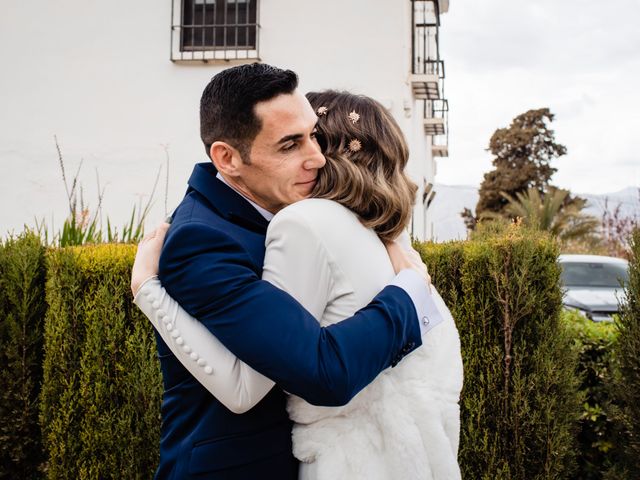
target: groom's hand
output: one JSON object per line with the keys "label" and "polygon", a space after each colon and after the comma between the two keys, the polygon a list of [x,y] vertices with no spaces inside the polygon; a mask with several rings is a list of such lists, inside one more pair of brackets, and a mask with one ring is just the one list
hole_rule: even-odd
{"label": "groom's hand", "polygon": [[424,279],[427,285],[431,285],[431,279],[426,267],[418,253],[413,249],[405,250],[397,241],[385,243],[388,254],[395,272],[397,275],[401,270],[408,269],[412,269],[421,275]]}
{"label": "groom's hand", "polygon": [[145,281],[158,274],[160,255],[165,236],[170,225],[169,223],[163,223],[158,227],[144,237],[139,243],[132,271],[131,285],[131,289],[134,296]]}

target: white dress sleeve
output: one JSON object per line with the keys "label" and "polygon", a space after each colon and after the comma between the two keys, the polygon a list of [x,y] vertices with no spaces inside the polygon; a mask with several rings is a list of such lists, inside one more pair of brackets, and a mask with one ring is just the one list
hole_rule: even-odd
{"label": "white dress sleeve", "polygon": [[[243,413],[254,407],[274,386],[274,382],[256,371],[233,354],[200,322],[185,311],[166,291],[156,276],[144,282],[133,300],[151,322],[168,347],[185,368],[212,394],[233,413]],[[304,217],[298,214],[284,210],[273,219],[267,232],[265,263],[263,278],[289,293],[305,307],[315,318],[320,319],[325,308],[331,287],[330,269],[326,252]]]}
{"label": "white dress sleeve", "polygon": [[[290,294],[309,312],[319,321],[332,297],[335,284],[334,277],[335,265],[320,237],[314,229],[314,218],[307,218],[304,214],[305,210],[303,201],[279,212],[270,223],[267,234],[264,267],[262,278]],[[319,214],[319,210],[313,210],[313,214]]]}
{"label": "white dress sleeve", "polygon": [[136,295],[134,301],[151,322],[158,333],[176,357],[193,376],[197,380],[224,405],[234,413],[244,413],[257,404],[274,386],[274,382],[253,369],[234,355],[200,322],[186,312],[166,291],[157,277],[153,277],[143,284]]}

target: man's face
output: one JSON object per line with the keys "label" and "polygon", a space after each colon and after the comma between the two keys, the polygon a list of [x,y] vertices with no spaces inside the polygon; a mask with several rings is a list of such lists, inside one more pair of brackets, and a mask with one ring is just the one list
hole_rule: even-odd
{"label": "man's face", "polygon": [[258,103],[255,107],[255,113],[262,123],[262,128],[252,143],[249,158],[249,163],[241,165],[234,183],[246,195],[259,205],[274,213],[288,205],[308,197],[315,186],[318,170],[324,166],[325,160],[315,136],[316,130],[317,116],[305,96],[296,90],[291,94],[284,94],[267,101]]}

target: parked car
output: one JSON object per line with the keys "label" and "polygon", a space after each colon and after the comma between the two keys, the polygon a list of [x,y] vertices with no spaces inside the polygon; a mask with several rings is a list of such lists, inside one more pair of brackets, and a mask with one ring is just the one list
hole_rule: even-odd
{"label": "parked car", "polygon": [[613,314],[618,313],[619,303],[624,297],[624,289],[621,285],[628,285],[628,262],[623,259],[607,256],[563,254],[558,257],[562,268],[561,279],[565,290],[563,300],[565,308],[577,310],[588,318],[594,321],[611,321]]}

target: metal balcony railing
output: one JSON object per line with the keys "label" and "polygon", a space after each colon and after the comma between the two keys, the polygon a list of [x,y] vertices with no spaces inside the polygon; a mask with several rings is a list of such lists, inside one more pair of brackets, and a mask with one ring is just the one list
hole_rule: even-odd
{"label": "metal balcony railing", "polygon": [[417,99],[435,99],[442,98],[442,81],[445,77],[444,62],[440,59],[439,46],[439,2],[435,0],[411,0],[412,4],[412,69],[410,79],[414,95]]}
{"label": "metal balcony railing", "polygon": [[424,117],[423,121],[425,134],[429,136],[444,136],[447,130],[448,118],[448,101],[445,99],[438,99],[436,100],[424,100]]}
{"label": "metal balcony railing", "polygon": [[445,135],[437,135],[432,137],[432,142],[431,149],[433,157],[448,157],[448,125],[445,125]]}

